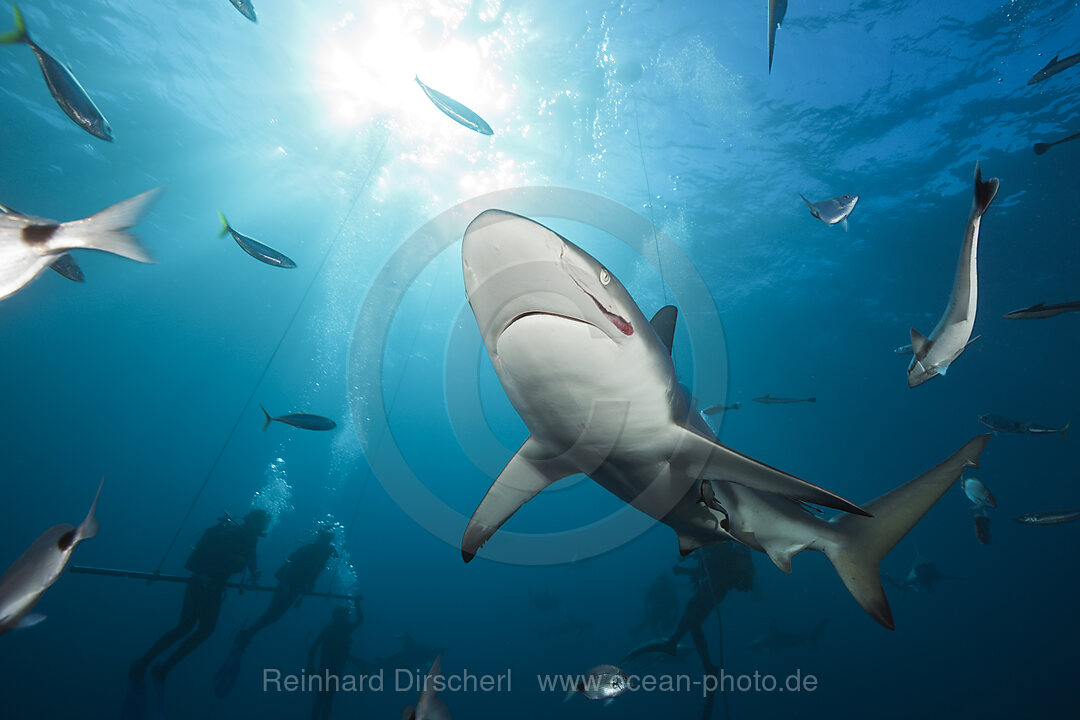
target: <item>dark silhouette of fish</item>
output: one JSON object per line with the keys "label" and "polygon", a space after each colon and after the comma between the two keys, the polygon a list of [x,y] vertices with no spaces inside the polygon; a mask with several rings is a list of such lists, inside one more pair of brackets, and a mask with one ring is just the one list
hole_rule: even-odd
{"label": "dark silhouette of fish", "polygon": [[714,415],[729,410],[738,410],[741,406],[741,402],[736,402],[730,405],[723,405],[721,404],[710,407],[703,410],[704,414],[709,415]]}
{"label": "dark silhouette of fish", "polygon": [[1080,510],[1063,511],[1040,513],[1026,513],[1016,517],[1015,520],[1020,523],[1030,525],[1042,525],[1059,524],[1074,521],[1080,519]]}
{"label": "dark silhouette of fish", "polygon": [[1030,307],[1010,312],[1001,317],[1008,319],[1042,319],[1056,316],[1061,314],[1080,311],[1080,301],[1073,301],[1064,303],[1047,305],[1044,301]]}
{"label": "dark silhouette of fish", "polygon": [[53,58],[30,38],[21,11],[13,2],[15,29],[0,36],[0,45],[5,44],[26,43],[37,58],[41,70],[50,92],[61,109],[77,124],[91,134],[101,139],[112,142],[113,136],[109,123],[68,68]]}
{"label": "dark silhouette of fish", "polygon": [[1034,152],[1038,155],[1041,155],[1048,151],[1051,147],[1080,138],[1080,132],[1079,132],[1062,139],[1048,143],[1036,143],[1033,147]]}
{"label": "dark silhouette of fish", "polygon": [[253,22],[257,22],[256,13],[251,0],[229,0],[230,3],[246,18]]}
{"label": "dark silhouette of fish", "polygon": [[1027,82],[1028,86],[1047,79],[1052,76],[1080,62],[1080,52],[1069,56],[1062,60],[1059,60],[1059,56],[1055,56],[1047,65],[1033,75],[1031,79]]}
{"label": "dark silhouette of fish", "polygon": [[753,398],[754,401],[764,404],[787,404],[805,402],[813,403],[816,402],[816,397],[802,398],[803,399],[796,398],[772,397],[771,394],[766,394],[765,396]]}
{"label": "dark silhouette of fish", "polygon": [[974,515],[974,521],[975,531],[977,539],[981,545],[986,545],[991,542],[990,519],[984,514],[979,513]]}
{"label": "dark silhouette of fish", "polygon": [[456,100],[427,86],[416,75],[415,80],[430,100],[446,115],[465,127],[484,135],[493,136],[493,131],[489,124],[476,113]]}
{"label": "dark silhouette of fish", "polygon": [[983,414],[978,417],[979,422],[993,431],[1017,434],[1031,434],[1038,435],[1061,434],[1064,438],[1068,438],[1067,432],[1071,424],[1067,424],[1061,428],[1055,428],[1032,423],[1014,421],[997,414]]}
{"label": "dark silhouette of fish", "polygon": [[285,255],[257,241],[234,230],[228,222],[223,213],[219,212],[223,228],[218,237],[223,237],[227,234],[231,235],[238,245],[251,256],[268,265],[289,269],[297,267],[295,262]]}
{"label": "dark silhouette of fish", "polygon": [[332,420],[322,416],[304,413],[287,414],[282,416],[272,417],[265,408],[259,405],[265,417],[263,429],[264,431],[268,428],[270,423],[274,421],[301,429],[317,431],[327,431],[336,428],[336,423]]}
{"label": "dark silhouette of fish", "polygon": [[546,612],[553,610],[559,607],[561,603],[560,598],[546,588],[541,590],[530,592],[529,599],[532,606],[539,611]]}
{"label": "dark silhouette of fish", "polygon": [[828,622],[826,618],[806,634],[799,633],[780,629],[776,621],[771,621],[769,631],[763,635],[756,638],[746,645],[749,650],[761,652],[772,653],[803,646],[819,647],[820,634]]}
{"label": "dark silhouette of fish", "polygon": [[775,37],[776,30],[781,26],[787,10],[788,0],[769,0],[768,66],[770,74],[773,60]]}
{"label": "dark silhouette of fish", "polygon": [[[58,256],[50,267],[60,275],[74,282],[84,282],[85,277],[80,267],[70,254],[65,253]],[[32,220],[32,218],[5,205],[0,205],[0,214],[5,214]]]}

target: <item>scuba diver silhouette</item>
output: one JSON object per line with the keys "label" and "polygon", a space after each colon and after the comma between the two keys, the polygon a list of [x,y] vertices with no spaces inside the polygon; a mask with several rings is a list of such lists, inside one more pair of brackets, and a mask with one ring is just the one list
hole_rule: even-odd
{"label": "scuba diver silhouette", "polygon": [[185,591],[179,620],[176,626],[159,638],[147,652],[130,666],[129,673],[133,681],[141,681],[151,660],[184,637],[183,642],[171,656],[161,663],[153,666],[151,674],[157,683],[163,684],[170,670],[212,634],[215,628],[225,596],[226,584],[232,575],[247,570],[252,581],[257,580],[256,549],[259,538],[264,536],[270,522],[270,515],[262,509],[254,509],[245,516],[242,523],[238,523],[226,514],[218,523],[203,533],[184,566],[193,573]]}
{"label": "scuba diver silhouette", "polygon": [[[675,575],[689,575],[694,583],[694,590],[673,633],[668,638],[638,647],[623,658],[622,663],[627,663],[646,653],[661,652],[672,656],[676,655],[679,642],[686,634],[690,634],[706,674],[716,675],[720,669],[711,659],[702,625],[709,614],[715,611],[719,623],[720,619],[718,607],[730,590],[745,592],[752,590],[754,570],[751,553],[747,547],[731,542],[724,542],[704,547],[697,551],[698,564],[695,568],[673,567]],[[714,693],[708,693],[703,718],[711,717],[714,698]],[[722,664],[722,645],[723,629],[720,624],[720,655]]]}
{"label": "scuba diver silhouette", "polygon": [[[334,608],[331,621],[324,627],[309,650],[307,668],[315,668],[315,656],[321,645],[320,663],[316,674],[326,677],[331,676],[340,676],[349,658],[353,632],[363,623],[363,615],[359,605],[360,599],[358,595],[353,602],[354,619],[350,619],[349,607],[343,605]],[[330,717],[331,707],[336,689],[328,682],[326,687],[321,688],[318,693],[312,711],[312,720],[326,720]]]}

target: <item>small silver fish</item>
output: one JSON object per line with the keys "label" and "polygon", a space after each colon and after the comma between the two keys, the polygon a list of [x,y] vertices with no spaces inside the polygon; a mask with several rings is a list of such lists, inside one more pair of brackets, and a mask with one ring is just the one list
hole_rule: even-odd
{"label": "small silver fish", "polygon": [[902,346],[895,348],[893,352],[897,354],[913,354],[913,348],[912,344],[907,344]]}
{"label": "small silver fish", "polygon": [[1030,525],[1046,525],[1070,522],[1080,519],[1080,510],[1063,511],[1042,513],[1026,513],[1016,517],[1015,520],[1020,523]]}
{"label": "small silver fish", "polygon": [[1047,65],[1033,75],[1026,85],[1031,85],[1044,80],[1080,62],[1080,52],[1067,57],[1063,60],[1059,60],[1059,56],[1055,56]]}
{"label": "small silver fish", "polygon": [[146,263],[154,262],[149,253],[135,237],[126,231],[139,221],[159,193],[160,189],[146,192],[111,206],[87,218],[60,224],[54,220],[20,215],[0,214],[0,299],[7,298],[29,283],[67,251],[77,249],[99,250]]}
{"label": "small silver fish", "polygon": [[230,3],[246,18],[253,22],[257,22],[256,13],[251,0],[229,0]]}
{"label": "small silver fish", "polygon": [[103,140],[112,142],[113,138],[111,127],[106,119],[68,68],[53,58],[31,39],[19,8],[13,2],[15,29],[0,36],[0,45],[5,44],[25,43],[30,47],[38,61],[42,73],[52,96],[63,111],[77,124],[91,134]]}
{"label": "small silver fish", "polygon": [[858,195],[844,195],[813,203],[800,194],[800,196],[808,207],[812,215],[828,225],[832,225],[846,221],[859,199]]}
{"label": "small silver fish", "polygon": [[812,403],[816,403],[816,397],[800,398],[772,397],[770,393],[764,396],[753,398],[753,401],[768,405],[777,404],[787,404],[805,402]]}
{"label": "small silver fish", "polygon": [[75,549],[79,543],[95,536],[98,530],[98,523],[95,516],[96,506],[103,484],[102,480],[86,518],[77,528],[65,523],[53,526],[44,532],[8,569],[0,578],[0,634],[12,629],[30,627],[44,620],[44,616],[30,612],[45,591],[56,582],[68,564]]}
{"label": "small silver fish", "polygon": [[738,410],[741,406],[741,402],[736,402],[730,405],[717,405],[704,409],[703,413],[707,415],[714,415],[729,410]]}
{"label": "small silver fish", "polygon": [[990,491],[982,482],[975,478],[965,478],[961,480],[961,487],[964,493],[970,501],[974,504],[976,508],[996,508],[996,500]]}
{"label": "small silver fish", "polygon": [[629,684],[628,676],[620,669],[612,665],[602,664],[593,668],[579,681],[575,690],[591,700],[611,700],[627,691]]}
{"label": "small silver fish", "polygon": [[465,127],[487,136],[493,135],[493,131],[489,124],[476,113],[462,104],[446,95],[427,86],[416,75],[415,80],[435,106],[449,117]]}
{"label": "small silver fish", "polygon": [[259,405],[265,417],[263,429],[265,431],[268,427],[270,423],[275,421],[301,429],[320,431],[327,431],[336,428],[336,423],[332,420],[322,416],[304,413],[289,414],[276,417],[272,417],[265,408]]}
{"label": "small silver fish", "polygon": [[223,213],[219,212],[219,216],[223,227],[218,236],[223,237],[228,234],[232,236],[236,243],[247,253],[259,261],[269,265],[286,269],[296,268],[295,262],[285,255],[257,241],[234,230],[229,223]]}

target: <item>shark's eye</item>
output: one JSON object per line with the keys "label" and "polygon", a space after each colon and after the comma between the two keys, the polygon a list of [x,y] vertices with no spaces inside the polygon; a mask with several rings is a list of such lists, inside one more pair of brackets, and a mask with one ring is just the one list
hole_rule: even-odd
{"label": "shark's eye", "polygon": [[609,285],[611,278],[609,274],[604,268],[599,271],[599,279],[602,285],[606,286]]}

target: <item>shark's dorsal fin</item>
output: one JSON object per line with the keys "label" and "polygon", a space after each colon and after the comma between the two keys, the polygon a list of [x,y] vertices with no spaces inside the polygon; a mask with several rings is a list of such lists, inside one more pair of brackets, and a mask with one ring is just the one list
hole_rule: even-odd
{"label": "shark's dorsal fin", "polygon": [[471,561],[479,549],[517,509],[553,482],[573,473],[573,469],[549,457],[549,453],[538,443],[529,437],[505,467],[491,486],[469,521],[462,540],[461,551],[465,562]]}
{"label": "shark's dorsal fin", "polygon": [[672,353],[674,336],[678,312],[677,308],[672,305],[667,305],[658,310],[650,321],[651,326],[666,347],[670,355]]}
{"label": "shark's dorsal fin", "polygon": [[931,344],[928,338],[912,327],[910,330],[910,335],[912,351],[916,358],[920,360],[925,357]]}
{"label": "shark's dorsal fin", "polygon": [[1046,304],[1045,301],[1042,301],[1030,307],[1029,310],[1034,310],[1040,308],[1041,308]]}

